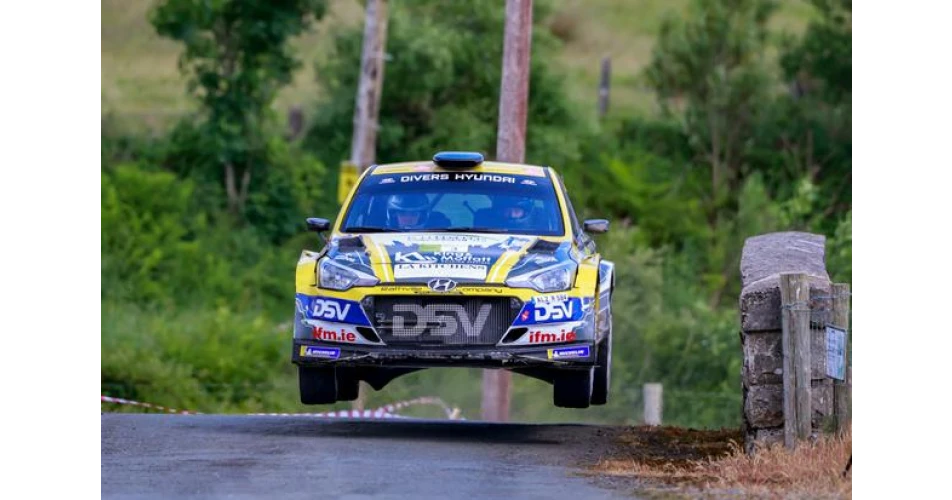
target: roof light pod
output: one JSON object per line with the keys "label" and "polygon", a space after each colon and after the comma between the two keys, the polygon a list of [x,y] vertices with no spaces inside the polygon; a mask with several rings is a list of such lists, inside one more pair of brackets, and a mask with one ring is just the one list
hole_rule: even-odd
{"label": "roof light pod", "polygon": [[440,167],[448,169],[464,169],[476,167],[484,161],[483,154],[476,152],[456,152],[451,151],[447,152],[438,152],[433,158],[433,162]]}

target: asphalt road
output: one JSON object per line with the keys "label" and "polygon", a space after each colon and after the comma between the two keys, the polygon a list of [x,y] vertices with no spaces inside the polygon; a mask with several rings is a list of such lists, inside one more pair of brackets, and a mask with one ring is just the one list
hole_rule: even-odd
{"label": "asphalt road", "polygon": [[571,498],[577,500],[603,498],[632,498],[628,488],[581,474],[584,466],[600,458],[613,441],[615,432],[609,427],[571,425],[497,424],[461,421],[330,420],[309,417],[129,414],[103,414],[101,420],[101,493],[103,498],[336,498],[345,499],[382,498],[463,498],[472,500],[490,498]]}

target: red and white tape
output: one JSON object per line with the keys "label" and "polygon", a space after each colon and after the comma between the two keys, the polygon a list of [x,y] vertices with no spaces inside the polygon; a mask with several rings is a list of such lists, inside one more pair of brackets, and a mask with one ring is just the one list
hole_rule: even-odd
{"label": "red and white tape", "polygon": [[176,409],[153,404],[118,398],[101,395],[101,402],[112,403],[136,406],[159,410],[165,412],[183,414],[201,414],[200,412],[196,412]]}
{"label": "red and white tape", "polygon": [[381,418],[385,419],[398,418],[408,418],[384,411],[382,407],[376,409],[358,410],[354,409],[317,413],[251,413],[250,416],[280,416],[332,418]]}
{"label": "red and white tape", "polygon": [[[414,399],[388,404],[375,409],[359,410],[354,409],[317,413],[252,413],[253,416],[303,416],[327,418],[368,418],[393,419],[410,418],[395,413],[399,410],[416,405],[436,405],[442,408],[448,419],[455,420],[465,420],[461,415],[458,408],[451,408],[438,397],[420,397]],[[186,414],[203,414],[200,412],[179,410],[158,405],[102,395],[101,402],[108,403],[122,404],[148,408],[171,413]]]}

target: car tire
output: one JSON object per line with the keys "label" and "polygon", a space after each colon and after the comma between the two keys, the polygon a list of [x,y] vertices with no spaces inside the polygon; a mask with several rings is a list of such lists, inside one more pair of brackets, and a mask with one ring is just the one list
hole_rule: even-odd
{"label": "car tire", "polygon": [[359,395],[359,379],[355,377],[351,370],[344,370],[338,369],[336,374],[337,380],[337,401],[353,401],[357,399]]}
{"label": "car tire", "polygon": [[603,405],[607,403],[610,391],[611,373],[611,361],[612,335],[610,331],[604,340],[598,346],[596,361],[597,364],[594,370],[593,392],[592,393],[591,404],[596,405]]}
{"label": "car tire", "polygon": [[565,408],[589,408],[592,396],[594,376],[594,369],[590,369],[586,370],[566,370],[556,374],[553,385],[553,399],[555,406]]}
{"label": "car tire", "polygon": [[335,371],[334,367],[320,367],[298,366],[300,398],[302,403],[307,405],[322,404],[330,404],[337,402],[337,383]]}

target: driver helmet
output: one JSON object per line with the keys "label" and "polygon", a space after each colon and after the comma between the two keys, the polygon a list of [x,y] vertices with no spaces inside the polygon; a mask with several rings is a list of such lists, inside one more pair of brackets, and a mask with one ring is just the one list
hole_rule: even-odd
{"label": "driver helmet", "polygon": [[387,215],[390,226],[398,228],[418,229],[423,227],[427,220],[429,211],[429,201],[426,195],[422,194],[398,194],[389,199],[387,209]]}
{"label": "driver helmet", "polygon": [[504,220],[515,226],[528,226],[534,209],[534,204],[532,198],[520,197],[511,197],[504,200],[501,206],[501,215]]}

